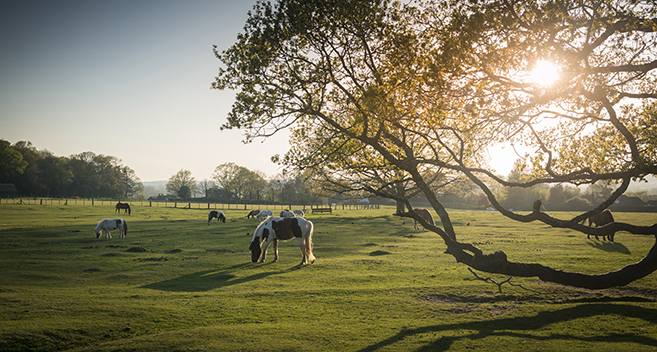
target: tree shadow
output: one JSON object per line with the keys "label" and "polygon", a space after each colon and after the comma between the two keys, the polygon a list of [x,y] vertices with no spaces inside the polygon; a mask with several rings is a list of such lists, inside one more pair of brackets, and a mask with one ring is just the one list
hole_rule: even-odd
{"label": "tree shadow", "polygon": [[631,254],[630,250],[622,244],[617,242],[611,242],[603,241],[605,242],[591,240],[587,242],[593,248],[608,252],[615,252],[625,254]]}
{"label": "tree shadow", "polygon": [[653,347],[657,347],[657,338],[628,334],[621,335],[612,331],[603,335],[591,336],[576,336],[566,330],[561,333],[547,336],[540,336],[532,332],[552,324],[587,318],[594,318],[598,316],[613,315],[643,320],[653,324],[657,323],[657,309],[652,309],[630,305],[609,303],[593,303],[591,304],[584,304],[555,311],[541,312],[533,316],[496,319],[462,323],[436,325],[403,330],[389,338],[360,350],[362,352],[376,351],[389,348],[397,342],[412,336],[430,333],[437,334],[444,333],[449,336],[439,337],[428,345],[418,348],[418,352],[431,351],[445,351],[450,349],[454,343],[462,339],[473,340],[480,340],[490,336],[520,338],[539,342],[563,340],[571,341],[616,343],[621,342]]}
{"label": "tree shadow", "polygon": [[238,277],[232,273],[247,266],[258,265],[268,265],[272,263],[261,264],[245,263],[218,270],[206,270],[186,275],[176,278],[140,286],[142,288],[172,292],[202,292],[241,284],[262,279],[271,276],[278,275],[301,269],[303,266],[297,265],[281,271],[277,271],[263,272],[244,277]]}

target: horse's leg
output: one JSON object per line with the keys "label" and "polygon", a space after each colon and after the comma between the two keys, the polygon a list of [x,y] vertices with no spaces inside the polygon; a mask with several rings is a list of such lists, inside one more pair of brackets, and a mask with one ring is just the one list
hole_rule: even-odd
{"label": "horse's leg", "polygon": [[260,262],[265,262],[267,250],[269,246],[273,240],[273,236],[270,236],[263,245],[262,248],[262,256]]}
{"label": "horse's leg", "polygon": [[278,249],[278,239],[274,239],[273,241],[273,245],[274,249],[275,257],[273,262],[277,262],[279,260]]}
{"label": "horse's leg", "polygon": [[307,261],[311,263],[312,265],[316,259],[313,253],[313,248],[312,237],[307,237],[309,238],[306,238],[305,242],[307,254]]}
{"label": "horse's leg", "polygon": [[301,265],[303,265],[307,263],[306,247],[305,240],[303,237],[296,238],[302,253],[302,260],[300,264]]}
{"label": "horse's leg", "polygon": [[418,226],[417,225],[417,220],[414,219],[414,230],[419,230]]}

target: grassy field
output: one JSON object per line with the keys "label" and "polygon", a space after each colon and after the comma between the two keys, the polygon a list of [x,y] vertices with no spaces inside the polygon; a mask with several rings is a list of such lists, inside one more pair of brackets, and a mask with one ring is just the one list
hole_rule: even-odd
{"label": "grassy field", "polygon": [[[596,291],[570,288],[517,277],[510,281],[523,287],[504,285],[500,294],[496,285],[477,280],[464,266],[455,263],[436,234],[413,230],[412,221],[391,216],[393,209],[346,211],[307,216],[315,225],[315,264],[298,267],[302,255],[295,241],[280,244],[279,263],[251,263],[248,248],[257,221],[245,219],[246,211],[226,211],[228,223],[207,225],[207,210],[135,207],[132,216],[123,216],[129,224],[128,238],[96,239],[92,231],[100,219],[113,216],[113,206],[78,206],[0,205],[0,351],[9,351],[507,351],[656,351],[657,343],[657,275],[653,274],[622,288]],[[504,250],[512,261],[540,262],[563,270],[602,273],[636,261],[645,255],[655,239],[618,233],[615,243],[605,243],[539,224],[515,224],[495,212],[454,211],[452,215],[460,240],[473,242],[486,251]],[[616,220],[645,224],[657,223],[657,214],[617,213]],[[507,277],[477,273],[501,282]]]}

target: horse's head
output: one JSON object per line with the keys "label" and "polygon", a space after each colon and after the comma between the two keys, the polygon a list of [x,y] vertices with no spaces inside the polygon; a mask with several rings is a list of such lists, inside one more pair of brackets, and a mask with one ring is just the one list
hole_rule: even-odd
{"label": "horse's head", "polygon": [[254,238],[251,243],[249,249],[250,253],[251,251],[252,262],[257,262],[260,257],[262,250],[260,246],[261,244],[259,240],[259,238]]}
{"label": "horse's head", "polygon": [[100,221],[96,227],[95,227],[94,231],[93,231],[96,236],[96,238],[100,238],[100,237],[102,233],[102,225],[103,221]]}

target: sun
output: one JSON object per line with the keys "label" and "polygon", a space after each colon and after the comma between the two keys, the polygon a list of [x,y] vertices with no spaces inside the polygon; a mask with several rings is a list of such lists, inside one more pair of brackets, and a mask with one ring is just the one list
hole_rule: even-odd
{"label": "sun", "polygon": [[541,61],[537,61],[533,69],[530,73],[527,79],[528,83],[533,83],[544,86],[548,86],[555,82],[559,78],[559,74],[558,69],[555,65],[547,61],[539,60]]}

